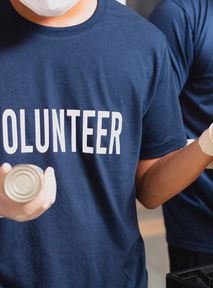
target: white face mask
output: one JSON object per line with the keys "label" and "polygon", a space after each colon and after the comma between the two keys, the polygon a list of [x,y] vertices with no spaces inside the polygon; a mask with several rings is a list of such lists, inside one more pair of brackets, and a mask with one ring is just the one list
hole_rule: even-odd
{"label": "white face mask", "polygon": [[41,16],[52,17],[58,16],[64,14],[71,8],[77,4],[80,0],[18,0],[30,9],[37,14]]}

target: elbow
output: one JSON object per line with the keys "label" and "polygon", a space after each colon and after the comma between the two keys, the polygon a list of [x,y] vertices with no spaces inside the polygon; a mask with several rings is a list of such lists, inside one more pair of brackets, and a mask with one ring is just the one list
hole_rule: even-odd
{"label": "elbow", "polygon": [[152,210],[160,207],[163,203],[162,199],[159,197],[159,193],[151,193],[150,189],[149,191],[145,190],[142,189],[142,191],[140,190],[137,191],[137,198],[140,203],[147,209]]}
{"label": "elbow", "polygon": [[[153,187],[146,187],[145,185],[141,185],[140,189],[137,189],[137,198],[142,205],[147,209],[152,210],[160,207],[163,203],[163,198],[161,197],[162,193],[161,194],[158,188],[157,192],[155,188],[154,190]],[[143,182],[142,184],[144,184]]]}
{"label": "elbow", "polygon": [[144,195],[139,196],[141,197],[137,197],[139,202],[147,209],[152,210],[160,207],[162,203],[160,203],[151,197],[152,198],[148,197],[146,197],[148,198],[144,197]]}
{"label": "elbow", "polygon": [[162,204],[155,203],[151,201],[143,201],[141,202],[143,206],[147,209],[152,210],[159,208],[161,205]]}

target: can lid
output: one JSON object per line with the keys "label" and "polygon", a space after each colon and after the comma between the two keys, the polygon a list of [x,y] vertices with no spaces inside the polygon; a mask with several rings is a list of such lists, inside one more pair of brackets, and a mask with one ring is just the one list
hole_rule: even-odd
{"label": "can lid", "polygon": [[5,178],[4,183],[4,190],[7,196],[11,199],[17,202],[22,203],[26,203],[32,201],[39,193],[40,192],[42,183],[41,182],[41,177],[39,172],[36,168],[31,165],[26,165],[22,164],[24,165],[17,165],[12,168]]}

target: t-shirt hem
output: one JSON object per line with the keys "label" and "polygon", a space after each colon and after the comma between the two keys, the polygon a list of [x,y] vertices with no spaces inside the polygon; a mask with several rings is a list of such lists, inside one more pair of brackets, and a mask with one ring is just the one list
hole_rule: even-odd
{"label": "t-shirt hem", "polygon": [[167,154],[176,150],[178,150],[186,146],[187,142],[187,138],[181,134],[182,135],[180,135],[171,141],[164,144],[160,146],[149,148],[143,148],[142,146],[142,154],[140,158],[141,160],[145,159],[149,159],[158,158],[166,155]]}

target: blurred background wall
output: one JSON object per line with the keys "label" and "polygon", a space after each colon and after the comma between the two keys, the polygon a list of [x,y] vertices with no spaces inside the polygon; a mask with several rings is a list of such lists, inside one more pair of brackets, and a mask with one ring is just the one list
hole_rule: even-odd
{"label": "blurred background wall", "polygon": [[140,14],[145,17],[149,17],[148,16],[154,7],[158,2],[161,2],[158,0],[127,0],[127,5]]}

